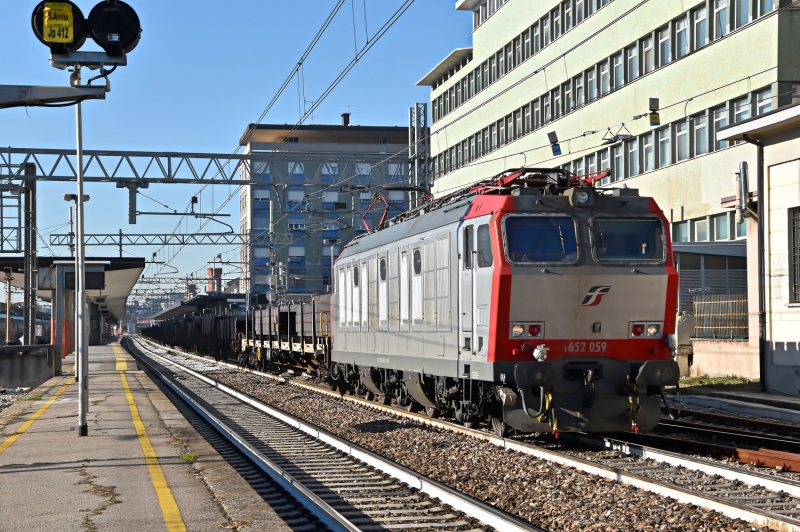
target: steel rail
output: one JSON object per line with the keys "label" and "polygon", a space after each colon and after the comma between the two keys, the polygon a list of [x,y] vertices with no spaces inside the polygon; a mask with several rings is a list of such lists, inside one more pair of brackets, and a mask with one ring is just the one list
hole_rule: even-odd
{"label": "steel rail", "polygon": [[[268,405],[189,368],[181,366],[151,351],[149,355],[173,366],[216,389],[229,395],[237,400],[281,421],[346,454],[400,481],[421,492],[438,499],[453,508],[498,530],[513,532],[547,532],[546,530],[521,520],[498,509],[489,504],[478,500],[374,453],[303,420]],[[255,455],[258,460],[263,460],[261,456]],[[160,380],[166,378],[159,373]],[[210,361],[197,357],[205,362]]]}
{"label": "steel rail", "polygon": [[[780,530],[784,532],[800,532],[800,520],[745,504],[719,497],[666,482],[652,479],[644,475],[628,471],[622,467],[612,466],[578,457],[568,452],[555,451],[508,439],[498,437],[492,434],[406,411],[392,406],[382,405],[353,396],[345,396],[310,384],[297,382],[258,371],[240,367],[231,363],[216,361],[216,364],[280,382],[346,401],[381,412],[412,419],[420,423],[481,439],[505,449],[512,450],[544,460],[575,468],[581,471],[670,497],[684,504],[690,504],[717,511],[724,515]],[[634,456],[696,471],[753,486],[760,486],[777,493],[781,492],[800,498],[800,482],[775,477],[747,471],[741,468],[714,463],[678,454],[623,442],[586,436],[580,436],[577,440],[593,445],[621,451]],[[211,363],[209,359],[174,349],[184,356]],[[162,349],[152,341],[139,337],[140,340]]]}

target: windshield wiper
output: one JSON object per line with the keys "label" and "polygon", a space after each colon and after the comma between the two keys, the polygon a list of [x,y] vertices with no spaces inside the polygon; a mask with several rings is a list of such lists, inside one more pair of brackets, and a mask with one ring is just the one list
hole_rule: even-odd
{"label": "windshield wiper", "polygon": [[564,238],[560,225],[556,225],[558,232],[561,244],[563,254],[566,255]]}

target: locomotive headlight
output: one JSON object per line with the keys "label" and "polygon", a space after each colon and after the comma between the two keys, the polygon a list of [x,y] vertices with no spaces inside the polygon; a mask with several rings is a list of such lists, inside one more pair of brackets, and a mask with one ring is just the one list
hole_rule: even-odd
{"label": "locomotive headlight", "polygon": [[583,191],[578,191],[576,194],[576,199],[579,204],[585,204],[587,203],[589,199],[589,195],[587,192]]}
{"label": "locomotive headlight", "polygon": [[660,336],[660,326],[656,324],[652,324],[647,327],[647,335],[651,337],[656,337]]}
{"label": "locomotive headlight", "polygon": [[536,360],[540,362],[546,360],[549,348],[543,344],[538,346],[534,350],[533,356]]}
{"label": "locomotive headlight", "polygon": [[512,336],[515,337],[519,337],[523,336],[524,332],[524,326],[519,324],[512,326]]}

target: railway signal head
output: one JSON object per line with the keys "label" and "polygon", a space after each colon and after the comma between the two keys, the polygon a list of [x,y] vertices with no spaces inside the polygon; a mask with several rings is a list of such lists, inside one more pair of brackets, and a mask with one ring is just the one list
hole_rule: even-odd
{"label": "railway signal head", "polygon": [[60,55],[78,51],[83,46],[87,37],[91,37],[109,56],[121,56],[133,50],[139,42],[141,31],[140,19],[131,6],[120,0],[104,0],[95,5],[86,19],[79,7],[70,0],[56,2],[42,1],[33,10],[31,22],[34,33],[41,42],[49,47],[53,54]]}
{"label": "railway signal head", "polygon": [[58,2],[41,1],[33,10],[31,22],[34,33],[39,41],[49,47],[53,54],[63,54],[76,51],[83,45],[86,39],[86,21],[79,7],[70,0]]}

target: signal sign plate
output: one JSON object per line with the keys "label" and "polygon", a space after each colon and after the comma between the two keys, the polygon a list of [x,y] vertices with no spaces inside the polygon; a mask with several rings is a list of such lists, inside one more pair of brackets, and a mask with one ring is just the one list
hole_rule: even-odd
{"label": "signal sign plate", "polygon": [[55,2],[46,2],[43,13],[44,17],[43,37],[45,42],[52,43],[72,43],[74,40],[74,20],[72,7],[69,3]]}

